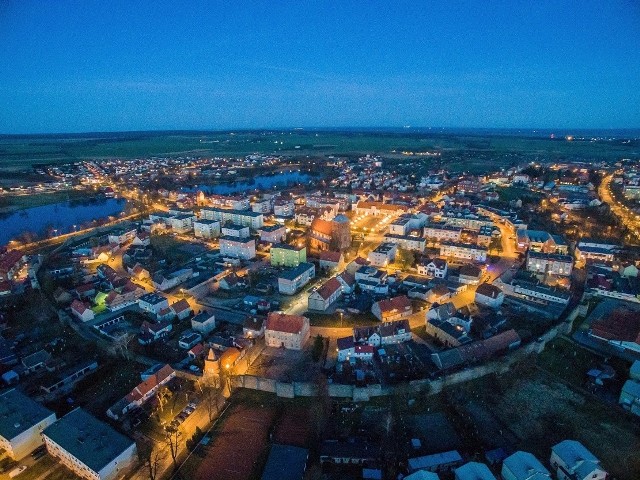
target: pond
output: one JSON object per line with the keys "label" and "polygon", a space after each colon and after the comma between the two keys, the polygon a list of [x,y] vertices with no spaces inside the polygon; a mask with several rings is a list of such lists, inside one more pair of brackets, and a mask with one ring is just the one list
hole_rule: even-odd
{"label": "pond", "polygon": [[252,191],[257,189],[264,190],[269,190],[275,187],[283,187],[299,183],[306,183],[311,179],[311,175],[298,171],[289,171],[287,172],[282,172],[272,175],[260,175],[255,177],[252,181],[228,183],[215,185],[200,185],[193,187],[185,187],[182,191],[194,191],[201,190],[205,193],[210,194],[228,195],[248,191]]}
{"label": "pond", "polygon": [[86,227],[95,220],[99,220],[118,215],[125,210],[126,201],[122,199],[113,199],[100,198],[81,202],[62,202],[20,210],[12,213],[0,216],[0,245],[4,244],[26,232],[34,234],[39,238],[45,237],[48,231],[56,235],[67,233]]}

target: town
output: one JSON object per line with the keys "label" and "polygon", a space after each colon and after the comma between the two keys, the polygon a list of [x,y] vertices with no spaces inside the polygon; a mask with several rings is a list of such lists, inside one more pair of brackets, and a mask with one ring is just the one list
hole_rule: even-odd
{"label": "town", "polygon": [[[346,156],[252,155],[204,158],[184,156],[59,163],[34,167],[37,182],[7,187],[0,192],[1,200],[40,195],[92,196],[91,217],[58,226],[29,224],[7,241],[0,257],[0,445],[0,478],[67,479],[356,479],[457,480],[632,479],[640,476],[640,202],[640,173],[637,158],[602,162],[516,157],[511,166],[487,167],[482,171],[449,172],[438,150]],[[109,205],[119,209],[96,217],[94,212]]]}

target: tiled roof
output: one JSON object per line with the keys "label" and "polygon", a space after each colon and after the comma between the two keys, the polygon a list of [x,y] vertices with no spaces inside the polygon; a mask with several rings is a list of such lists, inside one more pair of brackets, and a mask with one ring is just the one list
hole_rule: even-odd
{"label": "tiled roof", "polygon": [[265,329],[269,330],[282,332],[296,334],[301,332],[307,320],[306,317],[295,315],[291,315],[275,312],[270,312],[267,318]]}

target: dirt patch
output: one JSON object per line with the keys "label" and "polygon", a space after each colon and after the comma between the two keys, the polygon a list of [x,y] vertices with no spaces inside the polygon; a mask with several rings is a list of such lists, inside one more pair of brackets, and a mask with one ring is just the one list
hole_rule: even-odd
{"label": "dirt patch", "polygon": [[276,414],[276,408],[242,405],[237,405],[231,410],[208,450],[207,454],[198,469],[195,476],[195,480],[246,480],[251,478],[267,447],[270,427]]}
{"label": "dirt patch", "polygon": [[295,408],[286,408],[283,412],[275,429],[273,437],[273,442],[288,445],[292,445],[307,448],[311,437],[312,430],[311,426],[312,424],[310,412],[307,408],[293,407]]}

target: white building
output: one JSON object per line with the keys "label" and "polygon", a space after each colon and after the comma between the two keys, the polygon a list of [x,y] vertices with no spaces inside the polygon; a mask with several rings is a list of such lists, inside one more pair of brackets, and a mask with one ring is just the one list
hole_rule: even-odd
{"label": "white building", "polygon": [[327,281],[319,288],[310,294],[308,298],[308,306],[309,310],[325,311],[342,295],[342,284],[335,276]]}
{"label": "white building", "polygon": [[462,228],[448,225],[427,225],[424,229],[424,237],[431,240],[432,239],[438,242],[445,241],[454,242],[458,242],[461,240]]}
{"label": "white building", "polygon": [[136,236],[136,228],[129,230],[120,230],[114,231],[108,235],[108,243],[113,244],[121,245],[129,241],[133,240]]}
{"label": "white building", "polygon": [[558,480],[605,480],[608,474],[600,465],[600,461],[583,445],[579,442],[575,440],[565,440],[552,447],[552,453],[550,459],[550,463],[553,470],[555,470]]}
{"label": "white building", "polygon": [[264,215],[261,213],[248,210],[238,210],[215,208],[211,208],[209,209],[202,209],[201,214],[202,218],[210,220],[217,220],[223,223],[230,222],[232,223],[250,227],[251,229],[256,230],[263,226],[264,222]]}
{"label": "white building", "polygon": [[216,322],[215,321],[215,315],[209,313],[205,311],[203,311],[191,319],[191,323],[192,329],[204,335],[208,334],[215,329]]}
{"label": "white building", "polygon": [[42,433],[48,453],[59,460],[68,468],[82,478],[93,480],[112,480],[125,476],[137,462],[137,451],[135,442],[121,434],[105,423],[98,420],[80,408],[77,408],[46,428]]}
{"label": "white building", "polygon": [[379,267],[386,267],[395,260],[395,256],[397,251],[397,246],[392,243],[385,242],[380,244],[372,251],[368,255],[367,259],[372,266]]}
{"label": "white building", "polygon": [[7,452],[8,456],[15,460],[21,459],[43,444],[41,432],[56,420],[56,415],[29,397],[12,388],[0,394],[0,448]]}
{"label": "white building", "polygon": [[442,242],[440,246],[440,256],[471,260],[479,262],[485,262],[487,257],[487,249],[483,247],[472,245],[447,242]]}
{"label": "white building", "polygon": [[219,221],[211,220],[201,219],[193,222],[194,234],[196,238],[203,238],[207,239],[216,238],[220,236],[221,230],[221,225]]}
{"label": "white building", "polygon": [[518,451],[505,459],[502,466],[501,474],[503,480],[551,480],[551,474],[534,455],[528,452]]}
{"label": "white building", "polygon": [[229,237],[242,238],[248,238],[250,235],[250,230],[248,226],[241,225],[237,224],[229,223],[222,225],[221,231],[223,236]]}
{"label": "white building", "polygon": [[383,240],[388,243],[392,243],[403,249],[408,250],[423,252],[425,248],[426,244],[426,240],[424,238],[420,237],[404,235],[386,234]]}
{"label": "white building", "polygon": [[475,293],[475,302],[479,304],[487,306],[495,309],[499,308],[502,304],[505,298],[504,294],[500,288],[491,284],[487,283],[483,283],[478,286]]}
{"label": "white building", "polygon": [[298,350],[302,349],[310,335],[310,326],[309,319],[305,317],[296,315],[288,315],[277,312],[270,312],[265,323],[265,345],[272,347],[283,347],[287,349]]}
{"label": "white building", "polygon": [[527,271],[544,274],[550,274],[562,276],[571,276],[573,265],[573,259],[570,255],[552,254],[548,254],[537,252],[530,250],[527,255],[526,267]]}
{"label": "white building", "polygon": [[278,289],[281,294],[293,295],[305,286],[311,279],[315,278],[315,266],[310,263],[301,263],[296,267],[282,271],[278,278]]}
{"label": "white building", "polygon": [[164,309],[169,309],[169,304],[168,299],[163,295],[156,293],[149,293],[142,296],[138,299],[138,305],[141,309],[150,313],[156,316]]}
{"label": "white building", "polygon": [[446,260],[439,258],[435,258],[431,260],[417,265],[417,271],[419,275],[423,275],[432,277],[437,278],[446,278],[448,270],[448,265]]}
{"label": "white building", "polygon": [[220,251],[221,255],[230,257],[248,260],[256,257],[256,251],[255,240],[252,238],[222,237],[220,239]]}
{"label": "white building", "polygon": [[183,233],[187,233],[193,231],[193,223],[196,219],[195,215],[191,214],[183,214],[169,218],[169,224],[174,232]]}
{"label": "white building", "polygon": [[265,226],[261,227],[258,231],[261,241],[275,244],[283,242],[286,237],[286,227],[282,225],[273,225],[269,226]]}

